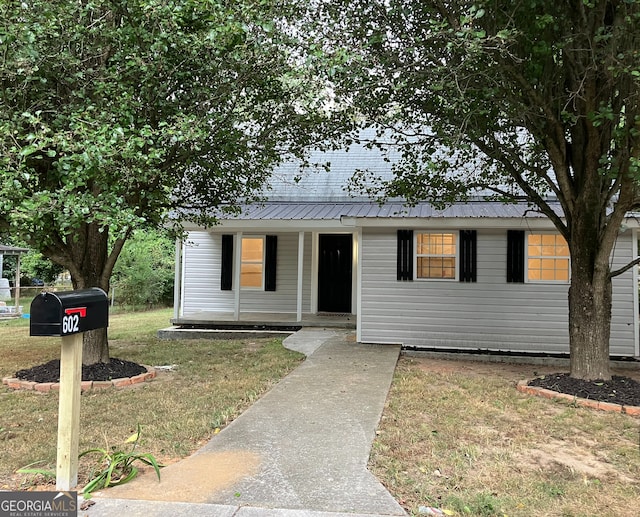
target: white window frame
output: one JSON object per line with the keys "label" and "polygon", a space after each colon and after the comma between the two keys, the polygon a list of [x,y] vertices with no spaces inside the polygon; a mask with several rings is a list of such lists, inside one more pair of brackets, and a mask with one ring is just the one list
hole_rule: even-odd
{"label": "white window frame", "polygon": [[[264,291],[265,287],[266,250],[266,236],[262,235],[245,235],[243,234],[241,238],[240,271],[239,281],[241,290],[254,291]],[[261,284],[260,286],[242,286],[242,269],[244,264],[257,264],[257,261],[246,261],[242,259],[242,252],[244,249],[244,239],[249,240],[262,240],[262,255],[260,263],[262,267]]]}
{"label": "white window frame", "polygon": [[[561,255],[555,255],[551,256],[539,255],[531,256],[529,253],[529,241],[531,236],[536,235],[553,235],[562,237],[560,233],[551,231],[531,231],[526,233],[524,261],[525,261],[525,283],[538,284],[553,284],[566,285],[570,284],[571,278],[571,261],[570,252],[567,256]],[[567,260],[567,279],[556,279],[552,280],[542,279],[529,279],[529,263],[530,259],[558,259]]]}
{"label": "white window frame", "polygon": [[[414,280],[419,281],[425,281],[430,282],[434,281],[441,282],[450,282],[459,280],[459,231],[433,230],[415,230],[413,238],[414,239],[413,246],[414,246],[413,261]],[[427,278],[418,276],[418,257],[448,258],[453,257],[454,259],[454,277],[448,278]],[[453,235],[453,244],[455,248],[455,255],[423,254],[418,254],[418,236],[423,234],[428,234]]]}

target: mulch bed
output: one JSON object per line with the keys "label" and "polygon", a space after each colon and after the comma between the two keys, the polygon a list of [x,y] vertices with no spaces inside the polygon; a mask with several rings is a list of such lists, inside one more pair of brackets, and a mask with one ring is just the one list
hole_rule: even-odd
{"label": "mulch bed", "polygon": [[[122,360],[115,358],[111,358],[109,363],[98,363],[91,365],[82,365],[82,381],[105,381],[136,376],[147,371],[145,367],[133,362]],[[59,382],[60,374],[60,360],[58,359],[46,363],[16,372],[15,377],[22,380],[44,383]]]}
{"label": "mulch bed", "polygon": [[589,381],[571,378],[568,373],[554,373],[530,381],[527,385],[545,388],[554,391],[567,394],[581,398],[613,403],[628,406],[640,406],[640,382],[623,376],[612,376],[612,381]]}

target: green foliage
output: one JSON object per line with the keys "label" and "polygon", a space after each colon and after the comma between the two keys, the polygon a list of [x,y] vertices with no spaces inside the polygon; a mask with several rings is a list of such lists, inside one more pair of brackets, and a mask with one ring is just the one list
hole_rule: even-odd
{"label": "green foliage", "polygon": [[82,452],[79,457],[91,454],[98,454],[97,466],[90,477],[90,481],[84,486],[83,495],[87,500],[95,490],[123,484],[131,480],[138,474],[138,470],[134,463],[139,462],[153,467],[160,480],[160,466],[151,453],[140,453],[136,451],[142,428],[138,425],[136,433],[127,439],[125,444],[131,444],[131,448],[125,452],[114,447],[90,449]]}
{"label": "green foliage", "polygon": [[112,282],[114,289],[115,302],[124,305],[149,307],[171,304],[173,295],[175,248],[173,242],[168,236],[156,231],[140,231],[134,233],[130,240],[125,244],[114,270]]}
{"label": "green foliage", "polygon": [[[311,33],[309,65],[332,85],[338,108],[351,113],[356,121],[379,128],[373,145],[392,149],[403,158],[392,166],[392,177],[377,183],[381,198],[403,196],[410,204],[427,200],[438,206],[479,195],[505,201],[523,201],[548,217],[568,242],[571,253],[571,288],[569,293],[571,374],[586,379],[608,374],[608,335],[611,316],[610,301],[592,295],[592,306],[585,308],[580,293],[609,293],[612,279],[635,265],[611,271],[610,258],[625,216],[640,206],[640,0],[553,1],[545,0],[478,2],[470,1],[338,0],[309,7],[307,35]],[[589,325],[606,329],[604,333],[585,331]],[[312,51],[317,41],[323,41],[322,53]]]}
{"label": "green foliage", "polygon": [[40,252],[31,251],[21,256],[21,274],[30,279],[36,278],[41,279],[46,283],[51,283],[55,281],[59,274],[63,272],[63,267],[58,264],[53,263],[51,260],[45,258]]}
{"label": "green foliage", "polygon": [[501,501],[491,493],[482,492],[469,496],[467,500],[463,495],[448,496],[442,504],[449,509],[453,510],[456,515],[465,515],[479,517],[505,517],[506,513],[500,510]]}
{"label": "green foliage", "polygon": [[317,118],[298,101],[312,95],[310,85],[297,80],[291,52],[284,49],[288,32],[275,29],[282,21],[277,2],[175,0],[152,0],[73,2],[62,0],[6,1],[0,3],[0,172],[0,228],[20,235],[36,250],[68,269],[77,287],[99,286],[105,288],[121,246],[134,228],[162,226],[171,209],[175,225],[183,217],[211,223],[221,206],[254,196],[276,163],[298,153],[314,137],[308,126]]}
{"label": "green foliage", "polygon": [[[7,0],[0,3],[0,230],[19,236],[34,249],[69,271],[74,288],[100,287],[107,292],[114,265],[126,240],[135,229],[170,227],[179,235],[183,219],[211,225],[222,211],[235,209],[239,200],[254,199],[275,165],[293,155],[299,156],[317,133],[311,130],[325,114],[308,99],[323,97],[308,79],[297,74],[295,51],[288,48],[293,32],[286,29],[285,11],[278,0],[224,2],[220,0],[98,0],[87,2],[60,0]],[[90,361],[105,360],[107,348],[104,332],[94,338],[85,337],[84,359]]]}
{"label": "green foliage", "polygon": [[43,468],[35,468],[34,466],[39,464],[43,462],[38,461],[25,466],[15,471],[20,474],[30,475],[41,476],[47,481],[55,481],[56,477],[55,471]]}

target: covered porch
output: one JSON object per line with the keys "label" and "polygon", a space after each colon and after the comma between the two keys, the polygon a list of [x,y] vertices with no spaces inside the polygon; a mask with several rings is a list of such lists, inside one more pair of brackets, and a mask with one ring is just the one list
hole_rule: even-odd
{"label": "covered porch", "polygon": [[357,260],[359,245],[359,232],[353,227],[346,228],[334,220],[315,225],[277,228],[272,224],[259,225],[255,221],[250,224],[226,221],[214,229],[190,231],[188,241],[177,242],[174,312],[172,325],[183,328],[272,328],[298,329],[306,327],[356,328],[357,312]]}

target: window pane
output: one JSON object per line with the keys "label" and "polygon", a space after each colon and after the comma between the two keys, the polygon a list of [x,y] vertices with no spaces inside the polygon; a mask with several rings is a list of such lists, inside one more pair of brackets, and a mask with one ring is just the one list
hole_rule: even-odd
{"label": "window pane", "polygon": [[555,268],[555,259],[543,259],[539,262],[541,262],[541,269],[546,270],[554,270]]}
{"label": "window pane", "polygon": [[560,257],[569,257],[569,250],[566,241],[562,235],[556,234],[532,234],[528,236],[528,244],[527,248],[528,258],[527,264],[528,270],[528,279],[534,281],[554,281],[567,282],[569,279],[569,259]]}
{"label": "window pane", "polygon": [[555,256],[556,254],[556,249],[555,245],[546,245],[542,246],[542,255],[545,256]]}
{"label": "window pane", "polygon": [[429,234],[427,240],[427,248],[425,252],[427,254],[442,254],[442,236],[439,234]]}
{"label": "window pane", "polygon": [[539,237],[541,237],[541,241],[543,246],[555,246],[556,242],[556,235],[550,234],[543,234]]}
{"label": "window pane", "polygon": [[445,258],[442,262],[442,272],[443,278],[451,279],[455,279],[455,258]]}
{"label": "window pane", "polygon": [[259,288],[262,287],[262,264],[255,264],[248,263],[242,264],[241,271],[241,287],[255,287]]}
{"label": "window pane", "polygon": [[262,262],[263,254],[263,239],[259,238],[242,238],[242,261]]}
{"label": "window pane", "polygon": [[443,278],[450,279],[455,279],[455,258],[419,257],[417,261],[417,278],[426,278],[439,279]]}
{"label": "window pane", "polygon": [[455,255],[456,252],[454,244],[445,244],[442,249],[442,254],[445,255]]}
{"label": "window pane", "polygon": [[416,272],[417,278],[448,279],[455,279],[456,273],[456,233],[442,233],[426,232],[416,234]]}
{"label": "window pane", "polygon": [[256,288],[261,288],[263,283],[263,262],[264,242],[263,238],[258,238],[242,237],[242,244],[240,282],[241,287]]}
{"label": "window pane", "polygon": [[542,247],[541,245],[529,242],[528,247],[528,255],[531,256],[541,256],[542,254]]}
{"label": "window pane", "polygon": [[429,259],[421,257],[417,259],[417,270],[416,272],[417,278],[429,278]]}
{"label": "window pane", "polygon": [[555,270],[550,269],[552,270],[542,270],[538,272],[541,280],[552,281],[556,279],[555,276]]}
{"label": "window pane", "polygon": [[567,281],[569,280],[569,260],[558,259],[556,262],[556,280]]}

